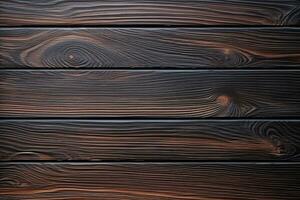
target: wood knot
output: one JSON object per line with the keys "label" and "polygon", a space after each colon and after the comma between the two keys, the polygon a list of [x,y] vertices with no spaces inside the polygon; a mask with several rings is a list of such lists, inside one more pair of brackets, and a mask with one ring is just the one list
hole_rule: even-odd
{"label": "wood knot", "polygon": [[223,50],[225,55],[230,55],[231,53],[231,49],[227,48],[224,48]]}
{"label": "wood knot", "polygon": [[217,100],[218,104],[219,104],[225,107],[229,105],[231,101],[231,97],[230,97],[226,95],[222,95],[218,97],[217,96]]}

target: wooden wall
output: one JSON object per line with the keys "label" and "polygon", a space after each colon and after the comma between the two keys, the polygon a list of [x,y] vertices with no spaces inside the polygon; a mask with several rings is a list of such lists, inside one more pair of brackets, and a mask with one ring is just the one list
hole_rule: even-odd
{"label": "wooden wall", "polygon": [[84,200],[263,200],[298,200],[300,196],[300,0],[169,0],[105,0],[101,1],[93,0],[80,1],[72,0],[8,0],[0,2],[0,199],[7,200]]}

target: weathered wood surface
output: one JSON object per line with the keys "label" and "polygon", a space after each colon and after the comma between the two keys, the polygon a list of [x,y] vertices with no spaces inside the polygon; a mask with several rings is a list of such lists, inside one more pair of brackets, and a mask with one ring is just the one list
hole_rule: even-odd
{"label": "weathered wood surface", "polygon": [[300,4],[298,0],[269,0],[265,1],[257,0],[240,0],[236,1],[228,0],[174,0],[170,1],[164,0],[151,0],[147,1],[139,0],[100,0],[87,0],[83,1],[67,0],[8,0],[0,2],[0,25],[4,26],[35,25],[132,25],[247,25],[273,25],[277,26],[288,25],[300,25]]}
{"label": "weathered wood surface", "polygon": [[300,142],[300,121],[296,120],[278,121],[234,120],[203,120],[112,120],[5,120],[0,122],[0,160],[5,161],[34,160],[63,161],[67,160],[74,161],[82,160],[89,161],[101,160],[116,161],[120,160],[133,161],[145,161],[165,160],[169,161],[186,160],[193,161],[198,160],[217,160],[221,161],[240,160],[258,160],[262,161],[271,160],[299,160]]}
{"label": "weathered wood surface", "polygon": [[88,163],[84,164],[54,164],[49,163],[41,164],[36,163],[18,164],[1,163],[0,168],[0,194],[3,199],[28,199],[35,200],[46,199],[51,200],[72,199],[87,199],[94,200],[98,199],[111,200],[127,199],[134,200],[203,200],[224,199],[239,200],[244,199],[259,200],[263,199],[268,200],[295,200],[299,199],[300,193],[300,164],[294,164],[221,164],[177,163],[153,164],[149,163],[97,164]]}
{"label": "weathered wood surface", "polygon": [[180,69],[195,68],[204,68],[215,69],[226,68],[260,68],[281,69],[294,68],[299,69],[300,63],[300,28],[253,28],[249,29],[237,28],[142,28],[58,28],[2,28],[0,32],[0,68],[115,68],[159,68],[163,69],[172,68]]}
{"label": "weathered wood surface", "polygon": [[1,92],[0,111],[0,117],[152,117],[170,117],[174,118],[189,117],[207,118],[212,117],[253,117],[257,118],[298,117],[300,113],[300,70],[281,71],[257,70],[232,70],[228,71],[192,70],[176,70],[171,71],[163,70],[141,70],[137,71],[125,70],[88,71],[84,70],[38,70],[2,70],[0,76],[0,88]]}
{"label": "weathered wood surface", "polygon": [[262,200],[298,200],[300,196],[300,120],[300,26],[300,0],[294,0],[174,0],[170,1],[162,0],[79,0],[9,0],[0,2],[0,200],[84,200]]}

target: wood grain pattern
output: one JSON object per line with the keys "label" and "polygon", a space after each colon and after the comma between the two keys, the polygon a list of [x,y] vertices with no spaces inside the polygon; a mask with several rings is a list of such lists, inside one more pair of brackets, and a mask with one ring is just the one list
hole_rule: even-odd
{"label": "wood grain pattern", "polygon": [[300,113],[300,95],[299,91],[300,81],[300,70],[281,71],[257,70],[232,70],[228,71],[194,70],[137,70],[108,70],[104,71],[70,70],[28,70],[2,70],[0,76],[0,90],[2,94],[0,104],[0,117],[152,117],[199,117],[203,118],[212,117],[252,117],[261,118],[266,117],[270,118],[277,117],[298,117]]}
{"label": "wood grain pattern", "polygon": [[171,0],[85,0],[8,0],[0,2],[0,200],[84,200],[262,200],[298,200],[300,196],[300,82],[300,26],[300,0]]}
{"label": "wood grain pattern", "polygon": [[269,0],[265,1],[255,0],[239,0],[235,1],[231,0],[174,0],[170,1],[164,0],[150,0],[146,1],[140,0],[100,0],[102,1],[92,0],[79,1],[71,0],[33,0],[29,1],[23,0],[7,0],[0,2],[0,25],[12,26],[25,25],[279,25],[299,25],[300,21],[300,4],[298,0]]}
{"label": "wood grain pattern", "polygon": [[275,68],[283,69],[288,68],[300,68],[300,28],[254,28],[250,29],[234,28],[223,29],[219,28],[100,28],[79,29],[71,28],[57,29],[53,28],[2,28],[0,34],[0,68],[123,68],[178,68],[182,69],[191,68]]}
{"label": "wood grain pattern", "polygon": [[123,164],[93,164],[89,163],[83,164],[2,164],[0,166],[1,171],[0,188],[0,195],[5,199],[28,199],[35,200],[39,199],[56,200],[66,199],[113,200],[125,199],[136,200],[218,200],[224,199],[239,200],[244,199],[259,200],[263,199],[268,200],[295,200],[299,199],[300,191],[300,164],[294,164],[290,165],[282,164],[207,164],[175,164],[145,164],[141,163]]}
{"label": "wood grain pattern", "polygon": [[5,120],[0,122],[0,160],[5,161],[32,160],[58,160],[62,161],[69,160],[105,160],[148,161],[163,160],[167,161],[184,160],[194,161],[198,160],[259,160],[263,161],[270,160],[300,160],[300,121],[255,121],[232,120],[226,121],[168,120],[87,120],[20,120]]}

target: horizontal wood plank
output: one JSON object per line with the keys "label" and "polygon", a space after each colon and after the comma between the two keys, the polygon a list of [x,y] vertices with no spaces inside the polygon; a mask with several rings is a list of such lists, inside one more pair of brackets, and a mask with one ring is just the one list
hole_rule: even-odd
{"label": "horizontal wood plank", "polygon": [[237,200],[244,199],[259,200],[263,199],[268,200],[294,200],[299,199],[300,191],[300,164],[294,164],[290,165],[282,164],[197,164],[182,164],[178,163],[168,164],[135,163],[131,164],[94,164],[90,163],[82,164],[29,164],[10,164],[2,163],[0,166],[1,177],[0,178],[0,194],[3,199],[28,199],[35,200],[39,199],[57,200],[64,199],[117,200],[121,199],[148,200],[198,200],[203,199],[207,200],[226,199]]}
{"label": "horizontal wood plank", "polygon": [[59,161],[72,160],[100,160],[113,161],[111,160],[140,161],[145,160],[149,161],[162,160],[168,161],[187,160],[191,161],[200,160],[221,160],[225,161],[234,160],[299,160],[300,142],[300,121],[296,120],[290,121],[255,121],[235,120],[217,121],[213,120],[207,121],[185,120],[74,120],[5,120],[0,122],[0,160],[4,161],[35,160]]}
{"label": "horizontal wood plank", "polygon": [[95,71],[79,70],[31,70],[2,70],[0,74],[0,88],[1,92],[0,117],[152,117],[170,117],[174,118],[183,117],[196,117],[200,118],[219,117],[253,117],[257,118],[298,117],[300,113],[300,70],[281,71],[257,70],[220,70],[216,71],[206,70],[161,70],[99,70]]}
{"label": "horizontal wood plank", "polygon": [[279,26],[284,25],[300,25],[300,4],[298,0],[269,0],[265,1],[255,0],[239,0],[235,1],[229,0],[174,0],[170,1],[164,0],[150,0],[146,1],[140,0],[100,0],[102,1],[92,0],[79,1],[71,0],[33,0],[29,1],[23,0],[8,0],[0,2],[0,25],[4,26],[35,25],[275,25]]}
{"label": "horizontal wood plank", "polygon": [[164,69],[169,68],[183,69],[192,68],[210,68],[214,69],[225,68],[274,68],[283,69],[290,68],[299,69],[300,63],[300,28],[254,28],[250,29],[236,28],[223,29],[219,28],[100,28],[87,28],[82,29],[74,28],[2,28],[0,32],[0,68],[105,68],[160,68]]}

